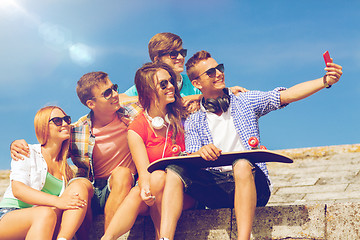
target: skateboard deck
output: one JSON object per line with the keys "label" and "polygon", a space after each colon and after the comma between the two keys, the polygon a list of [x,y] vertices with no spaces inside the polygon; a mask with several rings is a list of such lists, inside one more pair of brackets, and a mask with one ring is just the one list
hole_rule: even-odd
{"label": "skateboard deck", "polygon": [[242,151],[222,153],[217,160],[213,161],[207,161],[198,155],[177,156],[164,158],[158,160],[154,162],[149,165],[148,170],[150,173],[156,170],[164,170],[168,165],[181,163],[182,164],[193,165],[191,166],[202,168],[211,167],[215,167],[231,165],[237,159],[246,159],[252,163],[267,162],[272,162],[291,163],[294,161],[287,156],[267,150],[248,150],[246,151]]}

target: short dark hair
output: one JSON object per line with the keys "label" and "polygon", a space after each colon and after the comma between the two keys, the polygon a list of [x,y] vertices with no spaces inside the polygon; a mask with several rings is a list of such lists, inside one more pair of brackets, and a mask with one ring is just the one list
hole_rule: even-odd
{"label": "short dark hair", "polygon": [[106,83],[108,79],[108,74],[104,72],[100,71],[96,72],[92,72],[84,74],[77,83],[76,91],[79,99],[86,106],[87,106],[86,102],[92,98],[94,97],[92,91],[94,87],[99,85],[99,83]]}
{"label": "short dark hair", "polygon": [[188,76],[191,81],[197,78],[198,77],[198,73],[196,71],[195,72],[193,67],[201,61],[206,59],[211,58],[211,54],[208,52],[203,50],[196,53],[189,59],[185,65],[186,67],[187,74]]}
{"label": "short dark hair", "polygon": [[155,57],[179,48],[182,47],[183,42],[181,38],[177,35],[172,33],[166,32],[162,33],[159,33],[153,36],[150,40],[148,46],[149,55],[152,62],[154,62]]}

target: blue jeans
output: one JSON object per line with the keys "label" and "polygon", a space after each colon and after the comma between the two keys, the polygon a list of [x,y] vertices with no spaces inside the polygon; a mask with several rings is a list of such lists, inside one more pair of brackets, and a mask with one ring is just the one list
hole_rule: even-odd
{"label": "blue jeans", "polygon": [[[233,171],[220,172],[214,169],[210,169],[208,170],[195,167],[189,164],[177,164],[175,165],[169,165],[166,169],[172,171],[178,175],[184,184],[184,192],[209,208],[233,208],[234,206],[235,182],[233,176]],[[257,206],[265,206],[270,198],[269,182],[265,175],[257,165],[249,163],[253,166],[253,171],[257,195]]]}

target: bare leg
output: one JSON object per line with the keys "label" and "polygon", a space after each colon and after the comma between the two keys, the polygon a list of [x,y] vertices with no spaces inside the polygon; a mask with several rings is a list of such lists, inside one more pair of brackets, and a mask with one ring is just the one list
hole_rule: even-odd
{"label": "bare leg", "polygon": [[140,194],[140,190],[139,186],[135,186],[137,187],[132,188],[130,192],[126,197],[120,206],[117,210],[108,226],[104,235],[100,240],[109,240],[116,239],[130,230],[134,224],[138,215],[147,211],[148,207],[142,200]]}
{"label": "bare leg", "polygon": [[[84,219],[87,209],[87,205],[82,208],[76,209],[71,209],[63,211],[61,223],[59,232],[57,236],[67,239],[72,239],[75,233],[82,223]],[[88,199],[90,194],[92,196],[93,187],[91,183],[86,178],[81,178],[75,180],[68,186],[63,194],[73,195],[74,193],[78,193],[81,199]]]}
{"label": "bare leg", "polygon": [[91,194],[88,199],[87,204],[87,208],[85,216],[83,221],[81,225],[76,233],[76,239],[79,240],[88,240],[89,238],[89,230],[92,226],[92,215],[91,202],[92,194]]}
{"label": "bare leg", "polygon": [[165,237],[170,239],[174,239],[175,232],[177,223],[181,215],[183,208],[183,201],[184,195],[183,190],[184,186],[180,178],[172,171],[168,169],[166,176],[166,182],[165,186],[162,200],[161,213],[161,218],[160,237]]}
{"label": "bare leg", "polygon": [[56,224],[57,216],[53,208],[49,207],[37,207],[33,208],[29,208],[18,210],[13,211],[8,213],[1,219],[0,224],[0,235],[2,240],[30,239],[36,239],[43,240],[52,238],[54,229]]}
{"label": "bare leg", "polygon": [[238,236],[238,240],[248,240],[250,239],[253,222],[256,206],[256,198],[257,200],[256,189],[254,179],[252,172],[252,167],[247,161],[243,160],[239,160],[235,165],[233,171],[234,171],[235,187],[235,197],[234,204],[237,226]]}
{"label": "bare leg", "polygon": [[151,192],[153,196],[155,196],[156,201],[154,205],[150,207],[150,213],[152,220],[154,224],[156,239],[160,239],[160,225],[161,217],[160,215],[161,211],[162,197],[165,185],[166,175],[167,174],[163,171],[154,171],[151,175],[150,185],[151,187]]}
{"label": "bare leg", "polygon": [[110,186],[111,192],[107,200],[104,211],[105,219],[104,229],[105,231],[110,223],[112,218],[122,202],[128,194],[132,186],[133,182],[133,178],[129,168],[122,167],[118,167],[112,171],[110,182]]}

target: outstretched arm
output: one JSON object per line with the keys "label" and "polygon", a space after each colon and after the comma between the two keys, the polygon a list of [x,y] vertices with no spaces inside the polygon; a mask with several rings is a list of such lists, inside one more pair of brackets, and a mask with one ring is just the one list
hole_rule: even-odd
{"label": "outstretched arm", "polygon": [[[281,105],[288,104],[305,98],[313,94],[326,87],[324,81],[324,77],[310,81],[304,82],[296,85],[286,90],[280,92],[280,97]],[[327,84],[332,85],[338,82],[342,74],[342,67],[334,63],[328,63],[325,69],[327,72],[325,76],[325,80]]]}

